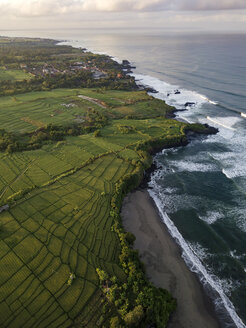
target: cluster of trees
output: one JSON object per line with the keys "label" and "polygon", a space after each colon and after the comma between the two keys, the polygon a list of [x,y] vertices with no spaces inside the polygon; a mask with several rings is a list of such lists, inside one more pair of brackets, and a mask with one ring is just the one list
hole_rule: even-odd
{"label": "cluster of trees", "polygon": [[[154,287],[146,278],[144,266],[139,259],[138,252],[132,248],[135,238],[131,233],[125,232],[121,224],[120,211],[122,200],[125,194],[137,186],[141,180],[143,175],[143,166],[140,161],[136,161],[135,165],[135,169],[133,173],[125,176],[115,187],[115,192],[111,200],[111,210],[110,215],[114,218],[114,223],[111,230],[118,234],[121,246],[121,253],[119,257],[120,265],[126,275],[125,281],[120,281],[115,277],[111,277],[104,271],[98,268],[97,271],[101,287],[109,303],[115,308],[117,315],[110,319],[110,327],[145,327],[149,324],[159,328],[165,328],[171,314],[176,309],[176,302],[166,290]],[[143,151],[142,155],[145,159],[150,156]]]}
{"label": "cluster of trees", "polygon": [[81,53],[81,50],[68,46],[60,46],[56,45],[56,41],[52,40],[44,39],[32,39],[12,38],[14,39],[9,39],[5,42],[1,42],[0,47],[0,65],[7,65],[12,64],[18,67],[22,63],[26,64],[32,62],[40,62],[54,60],[54,56],[61,54]]}
{"label": "cluster of trees", "polygon": [[120,264],[124,271],[127,277],[124,282],[120,281],[115,277],[109,277],[107,273],[99,269],[97,271],[102,289],[109,303],[115,307],[117,315],[111,319],[110,327],[146,327],[147,324],[153,324],[158,328],[165,328],[171,314],[176,309],[176,302],[166,290],[154,287],[147,279],[145,274],[143,265],[139,260],[138,252],[132,249],[132,244],[134,240],[134,236],[129,233],[125,233],[119,223],[115,223],[113,227],[114,231],[118,234],[122,249],[119,259],[120,259]]}
{"label": "cluster of trees", "polygon": [[115,61],[110,57],[106,55],[101,55],[90,53],[85,53],[83,57],[86,62],[91,64],[89,65],[91,66],[95,66],[105,71],[117,72],[121,72],[122,68],[122,65]]}
{"label": "cluster of trees", "polygon": [[87,113],[85,123],[75,124],[75,123],[68,125],[58,125],[50,124],[44,127],[42,127],[31,133],[15,134],[4,130],[0,130],[0,151],[5,151],[9,153],[20,151],[32,150],[41,148],[45,144],[53,142],[62,141],[67,136],[75,136],[84,134],[92,132],[99,129],[107,124],[107,117],[102,113],[94,109],[90,109]]}
{"label": "cluster of trees", "polygon": [[14,134],[4,131],[6,130],[1,129],[0,132],[0,151],[10,150],[12,146],[9,145],[13,145],[15,148],[17,144],[17,139],[14,135]]}
{"label": "cluster of trees", "polygon": [[130,126],[120,125],[118,125],[117,128],[119,132],[123,134],[127,134],[134,130],[134,128]]}
{"label": "cluster of trees", "polygon": [[[150,153],[159,149],[166,147],[171,147],[177,145],[181,145],[187,142],[185,132],[186,124],[180,134],[163,138],[153,138],[147,141],[138,143],[135,148],[139,155],[139,160],[128,160],[136,168],[132,173],[124,176],[115,186],[115,192],[111,200],[111,208],[110,215],[113,219],[114,223],[111,229],[118,235],[121,246],[121,252],[119,258],[120,265],[126,275],[126,279],[122,281],[118,280],[115,276],[111,277],[104,271],[98,268],[97,271],[101,287],[107,300],[111,306],[115,308],[115,315],[110,319],[110,328],[123,327],[145,327],[149,325],[159,328],[165,328],[171,314],[176,309],[176,300],[164,289],[154,287],[147,279],[145,273],[145,269],[139,258],[138,252],[132,248],[135,239],[134,235],[124,230],[121,223],[120,212],[122,201],[126,194],[137,186],[141,181],[143,176],[144,170],[151,165],[151,158]],[[204,131],[204,129],[199,126],[194,126],[194,130]]]}
{"label": "cluster of trees", "polygon": [[186,145],[188,142],[186,135],[186,134],[181,132],[181,134],[177,135],[172,135],[166,136],[162,138],[152,138],[146,141],[142,142],[138,142],[134,149],[137,151],[143,151],[151,153],[151,154],[163,149],[164,148],[169,148],[181,146]]}
{"label": "cluster of trees", "polygon": [[53,75],[41,76],[35,77],[29,80],[17,81],[4,81],[0,82],[0,95],[5,96],[29,92],[34,91],[47,91],[58,88],[90,88],[94,87],[98,88],[105,87],[106,89],[119,90],[136,90],[137,88],[134,78],[127,76],[123,79],[118,79],[114,77],[109,77],[96,80],[93,77],[92,73],[89,71],[81,70],[76,73],[72,74],[65,74],[61,73]]}

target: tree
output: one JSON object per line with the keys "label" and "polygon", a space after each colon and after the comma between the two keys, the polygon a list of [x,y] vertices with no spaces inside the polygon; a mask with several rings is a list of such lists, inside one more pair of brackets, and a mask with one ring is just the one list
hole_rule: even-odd
{"label": "tree", "polygon": [[100,130],[95,130],[94,133],[94,137],[98,137],[102,134],[100,134]]}
{"label": "tree", "polygon": [[132,233],[128,232],[125,234],[125,237],[127,241],[130,245],[134,245],[133,244],[136,239],[136,238]]}
{"label": "tree", "polygon": [[140,305],[138,305],[131,311],[127,313],[124,319],[125,323],[129,326],[136,326],[140,323],[144,316],[144,314],[143,307]]}
{"label": "tree", "polygon": [[109,278],[108,274],[104,271],[99,269],[98,267],[96,270],[96,271],[98,275],[100,282],[103,282],[109,279]]}
{"label": "tree", "polygon": [[116,317],[111,318],[110,323],[110,328],[121,328],[122,326],[120,323],[120,322],[119,318],[115,316]]}

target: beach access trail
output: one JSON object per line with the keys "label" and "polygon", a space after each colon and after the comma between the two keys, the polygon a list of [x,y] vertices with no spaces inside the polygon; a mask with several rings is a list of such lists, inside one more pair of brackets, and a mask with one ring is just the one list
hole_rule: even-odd
{"label": "beach access trail", "polygon": [[212,303],[205,294],[195,274],[190,272],[181,256],[180,249],[170,235],[165,225],[161,221],[156,206],[146,190],[138,190],[128,195],[124,201],[122,211],[122,217],[124,228],[136,236],[134,247],[139,250],[140,257],[146,268],[147,275],[155,286],[164,288],[170,291],[173,296],[177,299],[177,309],[172,318],[168,326],[170,328],[218,328],[220,327],[215,316]]}
{"label": "beach access trail", "polygon": [[97,99],[82,95],[79,95],[78,97],[83,99],[84,100],[88,101],[99,106],[100,107],[104,109],[108,108],[107,107],[101,104],[101,102]]}

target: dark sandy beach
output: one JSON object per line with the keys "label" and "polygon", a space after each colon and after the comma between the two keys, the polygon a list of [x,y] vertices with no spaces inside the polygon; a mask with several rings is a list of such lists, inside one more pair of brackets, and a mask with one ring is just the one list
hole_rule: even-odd
{"label": "dark sandy beach", "polygon": [[148,277],[156,286],[164,288],[170,291],[173,296],[177,299],[178,306],[169,324],[168,328],[216,328],[220,327],[215,316],[212,303],[205,294],[197,278],[187,267],[181,257],[180,250],[168,232],[166,227],[161,221],[158,212],[153,201],[146,190],[141,191],[139,190],[130,194],[125,198],[122,210],[122,217],[124,226],[126,230],[132,232],[136,237],[136,239],[134,247],[139,250],[141,259],[145,264]]}

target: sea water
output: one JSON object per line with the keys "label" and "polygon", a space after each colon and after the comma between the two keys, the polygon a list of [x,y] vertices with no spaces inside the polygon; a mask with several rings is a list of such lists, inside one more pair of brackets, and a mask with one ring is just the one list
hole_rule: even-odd
{"label": "sea water", "polygon": [[[67,39],[69,44],[88,48],[96,52],[109,54],[120,60],[129,59],[137,68],[134,74],[139,83],[153,87],[158,93],[152,95],[181,110],[186,109],[177,113],[177,117],[188,122],[206,123],[219,128],[219,134],[194,140],[187,146],[163,151],[154,157],[159,168],[152,176],[149,186],[149,191],[156,203],[162,219],[181,248],[183,258],[190,269],[196,273],[213,300],[223,327],[245,327],[246,317],[246,141],[246,35],[206,35],[174,33],[166,33],[158,31],[111,31],[62,30],[58,31],[38,31],[34,32],[22,31],[18,35]],[[6,32],[0,34],[16,35],[16,31]]]}

